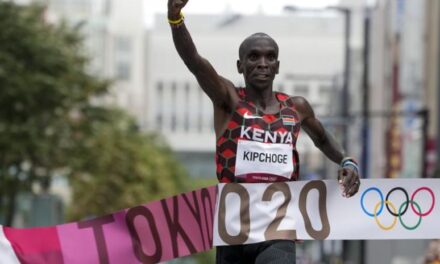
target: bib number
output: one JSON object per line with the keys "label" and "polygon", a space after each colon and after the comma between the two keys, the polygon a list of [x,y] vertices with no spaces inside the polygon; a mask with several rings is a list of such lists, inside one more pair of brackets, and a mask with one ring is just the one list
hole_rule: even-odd
{"label": "bib number", "polygon": [[292,148],[290,144],[282,144],[266,143],[244,140],[239,140],[237,148],[236,162],[235,173],[237,177],[255,174],[267,174],[285,177],[286,178],[290,178],[294,170],[292,154]]}

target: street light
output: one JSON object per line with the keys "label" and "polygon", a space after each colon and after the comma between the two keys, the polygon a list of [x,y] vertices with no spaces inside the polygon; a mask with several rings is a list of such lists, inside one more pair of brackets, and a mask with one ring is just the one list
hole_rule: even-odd
{"label": "street light", "polygon": [[[283,10],[289,12],[298,12],[302,11],[309,12],[323,12],[333,10],[342,14],[344,18],[344,67],[342,92],[341,105],[341,115],[346,122],[350,117],[349,89],[349,85],[351,73],[350,71],[351,65],[351,50],[350,46],[351,32],[351,10],[348,8],[336,6],[329,6],[323,9],[315,9],[299,8],[292,5],[287,5],[289,6],[284,6]],[[348,121],[342,127],[342,145],[344,149],[347,153],[349,152],[348,137]]]}
{"label": "street light", "polygon": [[[342,92],[341,113],[343,120],[348,120],[350,115],[349,92],[349,85],[351,73],[350,74],[351,64],[351,50],[350,46],[351,32],[351,10],[347,8],[341,7],[336,7],[332,6],[326,8],[337,11],[343,14],[344,18],[344,74]],[[348,125],[342,126],[343,132],[342,145],[345,151],[348,153],[348,136],[349,138],[348,129]]]}

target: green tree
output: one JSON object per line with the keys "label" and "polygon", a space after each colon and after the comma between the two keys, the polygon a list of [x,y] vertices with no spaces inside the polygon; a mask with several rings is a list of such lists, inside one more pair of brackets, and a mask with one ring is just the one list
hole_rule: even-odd
{"label": "green tree", "polygon": [[[84,119],[80,124],[82,133],[78,134],[76,138],[74,161],[72,163],[76,169],[72,174],[73,196],[74,205],[70,211],[70,219],[75,220],[87,216],[101,215],[156,199],[160,199],[186,190],[185,183],[186,173],[176,161],[173,155],[160,138],[154,135],[143,135],[139,133],[132,120],[120,111],[110,111],[99,109],[91,109],[83,114]],[[82,158],[87,155],[87,159]]]}
{"label": "green tree", "polygon": [[44,21],[44,8],[40,6],[24,7],[0,0],[0,214],[3,218],[3,224],[11,225],[15,211],[17,193],[30,192],[34,184],[39,183],[46,187],[53,177],[60,175],[68,176],[72,184],[74,196],[72,216],[78,218],[86,215],[106,213],[154,198],[180,191],[185,174],[176,163],[170,152],[157,137],[140,133],[133,120],[120,110],[111,109],[92,104],[90,99],[99,97],[107,92],[108,82],[93,77],[85,71],[88,61],[82,52],[82,39],[77,29],[70,28],[65,25],[51,25]]}

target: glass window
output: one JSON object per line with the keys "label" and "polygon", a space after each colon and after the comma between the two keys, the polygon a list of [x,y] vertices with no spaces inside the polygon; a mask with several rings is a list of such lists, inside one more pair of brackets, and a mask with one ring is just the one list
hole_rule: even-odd
{"label": "glass window", "polygon": [[129,80],[130,78],[130,65],[127,65],[129,64],[122,62],[118,62],[116,66],[116,78],[122,80]]}
{"label": "glass window", "polygon": [[320,85],[322,86],[319,86],[319,95],[323,103],[329,103],[330,98],[331,94],[331,86],[324,85]]}
{"label": "glass window", "polygon": [[188,83],[185,83],[185,99],[183,103],[185,104],[184,117],[184,128],[185,132],[189,132],[190,123],[189,125],[190,119],[190,111],[189,107],[190,93],[190,83],[186,82]]}
{"label": "glass window", "polygon": [[163,103],[163,83],[164,82],[160,81],[156,84],[157,95],[156,110],[156,125],[159,130],[163,130],[163,113],[162,109]]}
{"label": "glass window", "polygon": [[171,109],[171,131],[175,132],[177,129],[177,109],[176,105],[177,99],[177,83],[175,82],[173,82],[171,88]]}
{"label": "glass window", "polygon": [[129,80],[131,75],[132,47],[132,43],[130,38],[120,36],[115,38],[115,74],[117,79],[124,80]]}

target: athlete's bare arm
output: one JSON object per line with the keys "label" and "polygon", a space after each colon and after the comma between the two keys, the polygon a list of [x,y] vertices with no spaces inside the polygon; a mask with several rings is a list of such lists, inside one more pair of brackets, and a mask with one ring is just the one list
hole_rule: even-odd
{"label": "athlete's bare arm", "polygon": [[[304,97],[291,97],[300,116],[301,126],[303,129],[310,137],[314,143],[329,159],[338,164],[340,164],[344,157],[344,151],[329,132],[325,130],[320,121],[316,118],[312,108]],[[338,178],[343,188],[343,192],[345,196],[350,197],[357,193],[359,186],[358,182],[359,178],[358,172],[350,168],[341,168],[338,172]]]}
{"label": "athlete's bare arm", "polygon": [[[172,27],[172,34],[174,43],[179,55],[189,70],[193,73],[201,87],[210,98],[214,105],[214,112],[215,129],[217,136],[222,132],[229,116],[235,108],[238,101],[238,95],[236,94],[234,85],[228,80],[220,76],[209,62],[199,54],[189,32],[184,23],[178,27]],[[171,20],[177,20],[180,18],[182,8],[187,4],[188,0],[168,0],[168,18]]]}

